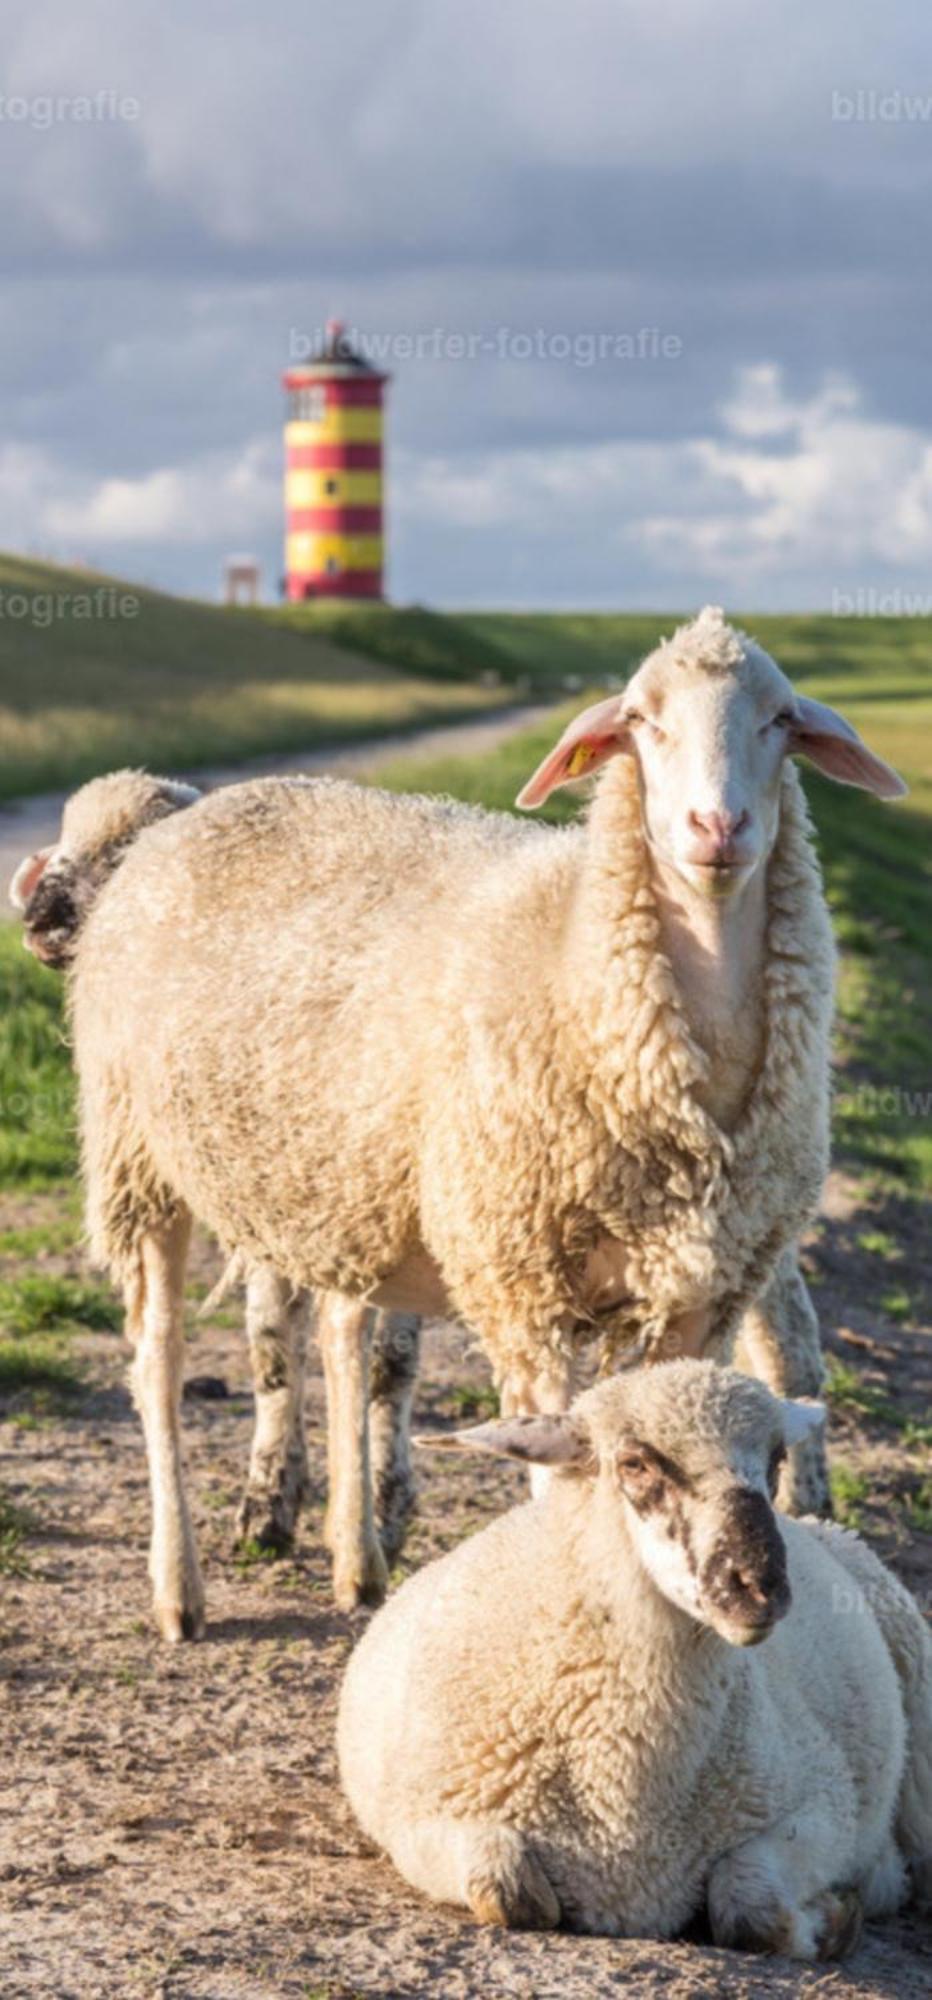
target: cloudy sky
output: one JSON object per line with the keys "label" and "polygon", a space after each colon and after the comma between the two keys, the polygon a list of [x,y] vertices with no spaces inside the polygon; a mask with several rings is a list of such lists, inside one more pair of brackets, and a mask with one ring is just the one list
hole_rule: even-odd
{"label": "cloudy sky", "polygon": [[4,340],[0,344],[0,546],[86,559],[120,574],[212,597],[224,552],[254,550],[273,589],[281,570],[281,367],[331,314],[382,343],[390,364],[390,585],[393,596],[449,604],[683,607],[711,596],[735,606],[829,606],[856,592],[932,593],[932,40],[923,0],[572,0],[160,0],[7,0],[0,91]]}

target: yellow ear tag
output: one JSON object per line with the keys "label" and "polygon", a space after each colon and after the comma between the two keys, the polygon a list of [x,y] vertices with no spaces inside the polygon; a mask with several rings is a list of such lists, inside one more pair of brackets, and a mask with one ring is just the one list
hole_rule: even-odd
{"label": "yellow ear tag", "polygon": [[567,766],[567,776],[574,778],[582,774],[593,759],[595,753],[591,745],[582,742],[574,749]]}

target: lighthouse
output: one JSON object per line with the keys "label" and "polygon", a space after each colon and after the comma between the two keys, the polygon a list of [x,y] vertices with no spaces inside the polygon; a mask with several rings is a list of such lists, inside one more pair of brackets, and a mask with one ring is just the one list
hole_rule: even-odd
{"label": "lighthouse", "polygon": [[308,358],[290,367],[283,378],[288,401],[285,429],[285,594],[290,601],[326,597],[380,599],[383,594],[383,391],[388,380],[350,346],[340,321],[329,321],[323,341]]}

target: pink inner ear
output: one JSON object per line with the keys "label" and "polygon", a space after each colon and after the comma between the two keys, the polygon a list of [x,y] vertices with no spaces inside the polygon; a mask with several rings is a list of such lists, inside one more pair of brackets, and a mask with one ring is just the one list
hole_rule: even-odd
{"label": "pink inner ear", "polygon": [[850,723],[833,709],[809,698],[799,698],[796,705],[797,718],[791,734],[790,745],[792,751],[804,756],[826,775],[839,782],[861,788],[882,798],[893,798],[906,794],[907,786],[891,766],[868,749]]}
{"label": "pink inner ear", "polygon": [[628,748],[627,730],[622,719],[622,699],[616,695],[587,709],[570,724],[554,748],[546,757],[519,794],[515,804],[526,811],[542,804],[554,789],[565,783],[591,775],[612,756]]}
{"label": "pink inner ear", "polygon": [[21,911],[25,910],[46,867],[54,849],[49,847],[28,857],[19,865],[11,881],[9,893],[12,904]]}

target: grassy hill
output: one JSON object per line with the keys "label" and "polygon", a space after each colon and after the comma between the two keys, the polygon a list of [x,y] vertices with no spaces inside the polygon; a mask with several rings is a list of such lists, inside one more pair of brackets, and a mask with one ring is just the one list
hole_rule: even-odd
{"label": "grassy hill", "polygon": [[[501,688],[477,683],[490,650],[480,638],[451,640],[458,671],[445,673],[417,658],[412,646],[397,665],[375,649],[365,657],[345,641],[338,649],[321,629],[294,629],[284,620],[179,599],[84,571],[71,571],[18,557],[0,557],[0,798],[81,782],[97,772],[127,762],[180,769],[378,733],[475,713],[504,699]],[[477,659],[470,676],[470,646]]]}

